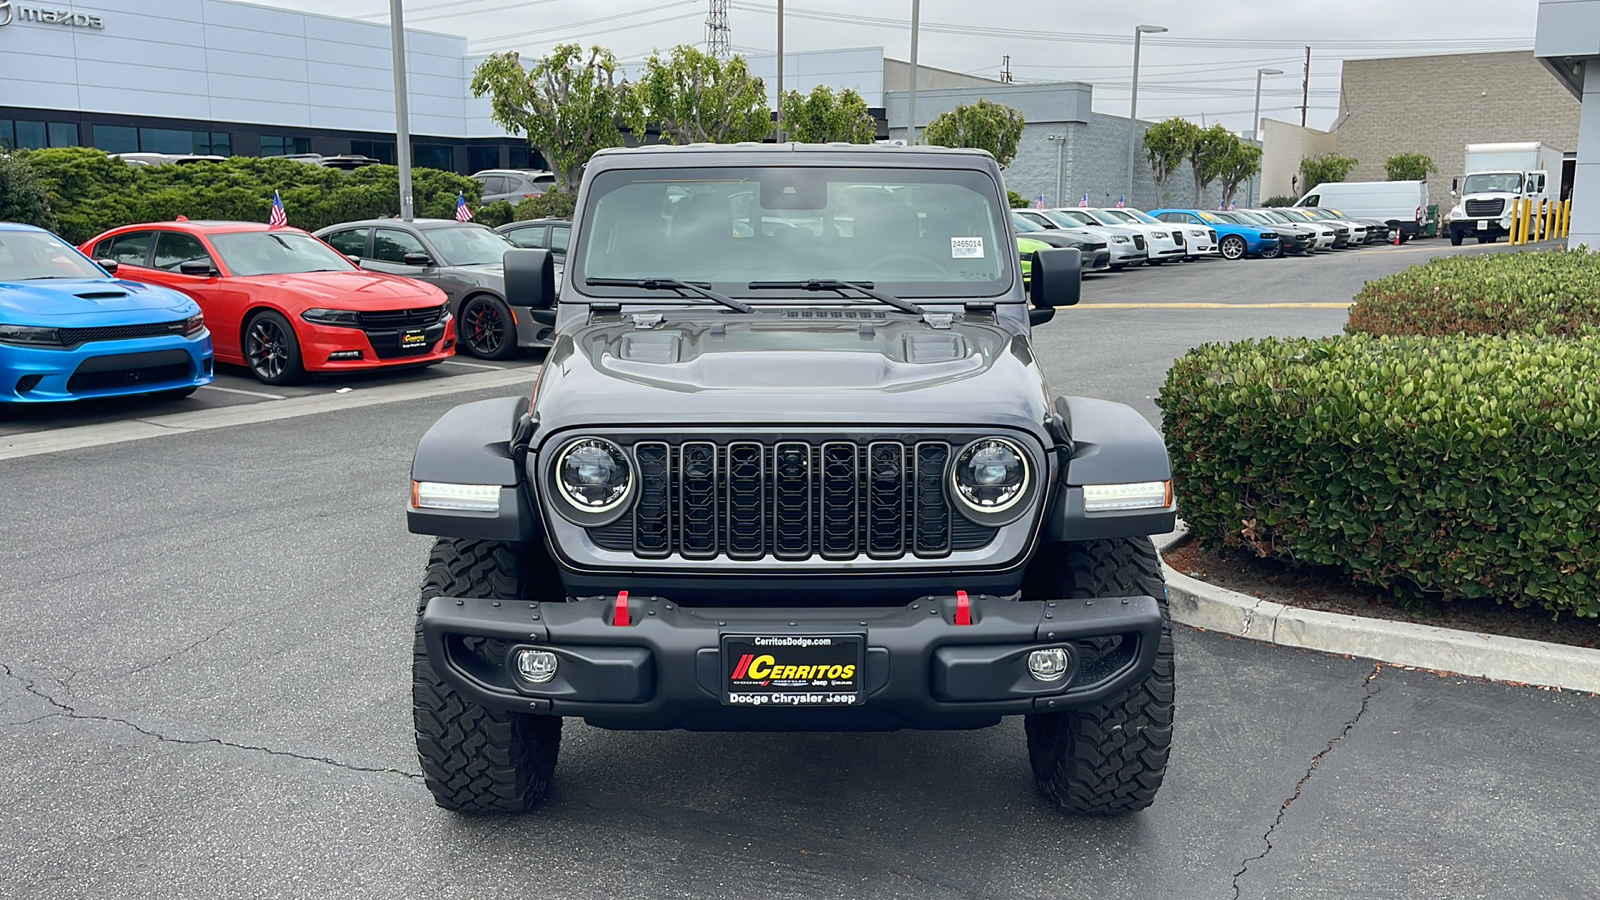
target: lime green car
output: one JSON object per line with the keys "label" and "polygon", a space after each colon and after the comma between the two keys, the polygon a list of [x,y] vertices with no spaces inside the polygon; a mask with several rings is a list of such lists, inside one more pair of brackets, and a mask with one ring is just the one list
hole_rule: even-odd
{"label": "lime green car", "polygon": [[1026,279],[1031,276],[1031,258],[1034,251],[1052,249],[1051,245],[1045,242],[1024,237],[1018,235],[1016,240],[1021,262],[1021,268],[1022,276]]}

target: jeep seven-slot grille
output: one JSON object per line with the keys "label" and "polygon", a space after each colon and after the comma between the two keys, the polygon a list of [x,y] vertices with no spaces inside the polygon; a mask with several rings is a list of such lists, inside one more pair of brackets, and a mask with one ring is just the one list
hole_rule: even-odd
{"label": "jeep seven-slot grille", "polygon": [[953,446],[937,439],[921,442],[828,440],[814,442],[794,440],[716,442],[696,439],[679,443],[648,440],[632,444],[638,478],[638,497],[631,510],[616,522],[588,530],[598,546],[647,558],[663,558],[676,553],[688,559],[805,559],[817,556],[828,559],[920,557],[940,559],[953,551],[983,548],[993,540],[998,529],[973,524],[950,508],[943,483]]}

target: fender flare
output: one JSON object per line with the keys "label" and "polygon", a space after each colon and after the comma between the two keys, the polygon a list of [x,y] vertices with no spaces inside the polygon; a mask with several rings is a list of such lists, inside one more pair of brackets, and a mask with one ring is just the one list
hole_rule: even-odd
{"label": "fender flare", "polygon": [[1045,539],[1051,541],[1071,541],[1164,534],[1175,527],[1176,507],[1088,514],[1084,509],[1083,484],[1122,484],[1171,480],[1171,466],[1162,434],[1140,414],[1127,405],[1093,398],[1063,396],[1054,400],[1053,413],[1068,438],[1070,451],[1046,522]]}
{"label": "fender flare", "polygon": [[528,409],[529,397],[502,397],[455,406],[433,424],[418,443],[411,469],[412,481],[501,486],[499,510],[495,513],[417,508],[407,503],[408,531],[450,537],[528,542],[540,536],[539,518],[522,487],[521,469],[513,449],[513,437]]}

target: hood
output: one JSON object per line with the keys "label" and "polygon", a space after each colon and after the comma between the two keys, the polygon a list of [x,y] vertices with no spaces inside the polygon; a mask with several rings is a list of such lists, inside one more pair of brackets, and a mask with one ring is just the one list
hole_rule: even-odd
{"label": "hood", "polygon": [[393,309],[437,305],[446,301],[443,292],[431,285],[407,278],[363,270],[352,270],[238,277],[237,281],[266,286],[292,293],[315,304],[354,309]]}
{"label": "hood", "polygon": [[199,307],[185,295],[163,287],[110,278],[86,278],[0,282],[0,320],[8,324],[38,324],[53,327],[81,327],[108,326],[170,321],[198,313]]}
{"label": "hood", "polygon": [[615,425],[778,424],[967,425],[984,423],[1038,433],[1048,408],[1044,383],[1024,338],[995,323],[989,315],[958,316],[949,328],[936,328],[901,312],[827,309],[777,309],[750,314],[665,310],[661,322],[644,327],[656,314],[615,315],[557,337],[541,376],[535,406],[544,435],[576,426]]}

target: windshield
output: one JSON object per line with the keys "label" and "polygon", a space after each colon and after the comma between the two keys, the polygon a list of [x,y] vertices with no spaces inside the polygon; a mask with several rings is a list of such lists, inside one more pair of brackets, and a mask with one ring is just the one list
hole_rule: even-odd
{"label": "windshield", "polygon": [[1067,228],[1074,228],[1086,226],[1094,226],[1099,224],[1083,212],[1076,210],[1041,210],[1042,214],[1060,227]]}
{"label": "windshield", "polygon": [[1522,191],[1523,177],[1520,173],[1508,172],[1474,174],[1466,176],[1462,193],[1467,194],[1489,192],[1507,192],[1516,193]]}
{"label": "windshield", "polygon": [[1285,223],[1290,220],[1277,210],[1267,209],[1254,212],[1254,215],[1260,219],[1272,223]]}
{"label": "windshield", "polygon": [[106,274],[64,241],[48,233],[25,231],[0,231],[0,281],[11,282],[45,279],[105,278]]}
{"label": "windshield", "polygon": [[1102,220],[1114,224],[1125,224],[1130,223],[1139,224],[1140,221],[1124,210],[1114,209],[1097,210],[1098,217]]}
{"label": "windshield", "polygon": [[1119,211],[1132,217],[1136,220],[1148,224],[1168,224],[1145,212],[1140,210],[1130,209],[1124,209]]}
{"label": "windshield", "polygon": [[458,226],[452,226],[430,229],[424,233],[438,254],[443,264],[455,266],[497,265],[502,263],[505,251],[516,246],[504,236],[482,225],[466,224]]}
{"label": "windshield", "polygon": [[211,236],[211,242],[230,272],[236,276],[274,275],[332,271],[350,271],[356,268],[349,260],[321,241],[307,234],[291,231],[257,231],[215,234]]}
{"label": "windshield", "polygon": [[1271,221],[1265,217],[1243,210],[1230,212],[1229,216],[1235,221],[1247,224],[1258,225],[1271,224]]}
{"label": "windshield", "polygon": [[1208,214],[1208,218],[1213,221],[1219,220],[1233,224],[1242,224],[1242,220],[1236,214],[1224,212],[1213,213]]}
{"label": "windshield", "polygon": [[1042,226],[1021,215],[1013,215],[1013,223],[1016,231],[1024,233],[1041,232],[1047,230]]}
{"label": "windshield", "polygon": [[[613,170],[596,175],[588,188],[584,227],[576,230],[577,244],[569,258],[575,284],[588,286],[591,279],[675,279],[708,285],[724,294],[768,302],[784,302],[783,294],[749,289],[750,282],[829,280],[873,282],[877,289],[896,296],[947,297],[993,296],[1010,288],[1016,249],[1010,246],[998,186],[985,172],[969,170],[795,166]],[[607,297],[628,287],[602,286]]]}

